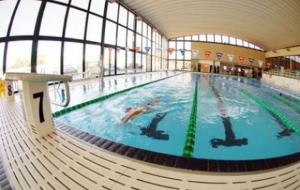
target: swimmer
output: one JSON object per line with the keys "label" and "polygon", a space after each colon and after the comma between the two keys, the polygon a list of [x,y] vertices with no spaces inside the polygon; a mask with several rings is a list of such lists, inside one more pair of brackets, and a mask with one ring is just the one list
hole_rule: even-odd
{"label": "swimmer", "polygon": [[150,102],[145,105],[141,107],[134,108],[130,107],[125,110],[125,112],[128,114],[125,116],[121,119],[121,123],[124,124],[141,114],[146,112],[150,109],[156,105],[159,100],[159,97],[157,96],[153,98]]}

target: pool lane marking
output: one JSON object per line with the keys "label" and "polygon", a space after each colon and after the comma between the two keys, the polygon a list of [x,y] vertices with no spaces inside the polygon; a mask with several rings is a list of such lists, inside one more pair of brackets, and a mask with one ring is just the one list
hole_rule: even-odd
{"label": "pool lane marking", "polygon": [[188,129],[187,127],[186,137],[183,150],[183,154],[181,154],[185,157],[191,157],[193,156],[195,140],[196,128],[197,110],[198,91],[198,85],[200,76],[198,74],[197,76],[197,80],[196,78],[195,85],[193,94],[192,107],[189,122]]}
{"label": "pool lane marking", "polygon": [[220,96],[220,95],[217,89],[211,81],[209,80],[208,82],[210,87],[211,87],[214,94],[217,97],[218,101],[218,108],[221,115],[221,116],[225,131],[225,141],[224,139],[214,138],[210,140],[212,147],[216,148],[221,145],[226,146],[237,146],[246,145],[249,143],[248,142],[247,138],[244,138],[236,139],[235,134],[233,130],[232,124],[228,115],[226,107],[224,102]]}
{"label": "pool lane marking", "polygon": [[[243,89],[241,89],[240,92],[243,95],[248,98],[253,100],[257,104],[261,107],[268,111],[271,115],[279,121],[287,128],[290,130],[292,130],[298,135],[300,135],[300,128],[296,126],[296,124],[292,121],[287,119],[287,117],[277,110],[274,106],[263,100],[256,97],[250,93]],[[283,130],[282,132],[284,132]]]}
{"label": "pool lane marking", "polygon": [[134,89],[138,88],[164,80],[180,75],[185,73],[187,72],[183,72],[178,74],[177,74],[163,78],[145,83],[131,87],[118,91],[102,96],[95,98],[91,100],[86,101],[79,104],[68,107],[59,111],[57,111],[52,114],[54,118],[56,118],[71,112],[82,108],[92,104],[100,102],[112,97],[129,91]]}
{"label": "pool lane marking", "polygon": [[295,101],[289,100],[290,99],[284,97],[284,95],[281,96],[277,94],[272,94],[272,98],[273,97],[278,100],[285,104],[291,108],[298,114],[300,114],[300,100],[298,103],[298,100],[293,100]]}

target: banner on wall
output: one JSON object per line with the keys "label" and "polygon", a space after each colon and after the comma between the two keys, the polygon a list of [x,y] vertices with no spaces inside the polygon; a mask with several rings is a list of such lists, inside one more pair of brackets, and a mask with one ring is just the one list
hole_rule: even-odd
{"label": "banner on wall", "polygon": [[179,49],[180,52],[183,57],[185,54],[185,49]]}
{"label": "banner on wall", "polygon": [[223,53],[221,52],[216,52],[216,56],[217,60],[221,60],[223,56]]}
{"label": "banner on wall", "polygon": [[117,53],[120,53],[118,52],[122,49],[119,47],[116,48]]}
{"label": "banner on wall", "polygon": [[144,47],[146,53],[148,54],[151,48],[152,47]]}
{"label": "banner on wall", "polygon": [[199,52],[199,50],[192,50],[192,58],[196,58],[198,56]]}
{"label": "banner on wall", "polygon": [[263,60],[258,60],[258,64],[260,68],[263,66]]}
{"label": "banner on wall", "polygon": [[254,59],[252,58],[248,58],[248,62],[251,66],[254,62]]}
{"label": "banner on wall", "polygon": [[170,56],[173,52],[174,52],[175,48],[168,48],[167,50]]}
{"label": "banner on wall", "polygon": [[235,55],[233,54],[227,54],[229,62],[233,62]]}
{"label": "banner on wall", "polygon": [[205,57],[208,58],[210,57],[211,53],[211,51],[205,51],[204,54]]}
{"label": "banner on wall", "polygon": [[239,59],[240,63],[243,63],[245,59],[245,57],[243,56],[239,56]]}

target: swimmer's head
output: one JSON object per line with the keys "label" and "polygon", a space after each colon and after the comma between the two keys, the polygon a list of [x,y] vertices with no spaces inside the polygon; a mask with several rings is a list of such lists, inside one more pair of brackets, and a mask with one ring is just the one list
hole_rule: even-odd
{"label": "swimmer's head", "polygon": [[133,109],[130,107],[128,108],[126,108],[125,112],[127,113],[131,111]]}

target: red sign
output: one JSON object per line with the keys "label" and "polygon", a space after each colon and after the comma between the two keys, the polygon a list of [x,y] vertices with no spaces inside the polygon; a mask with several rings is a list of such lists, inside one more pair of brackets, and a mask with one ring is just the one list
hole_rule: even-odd
{"label": "red sign", "polygon": [[270,68],[272,67],[272,63],[268,62],[267,64],[266,62],[267,67]]}
{"label": "red sign", "polygon": [[243,63],[245,59],[245,57],[243,56],[239,56],[239,59],[241,63]]}
{"label": "red sign", "polygon": [[173,53],[175,49],[173,48],[168,48],[167,50],[170,55]]}
{"label": "red sign", "polygon": [[204,54],[205,57],[208,58],[210,57],[211,53],[211,51],[205,51]]}

